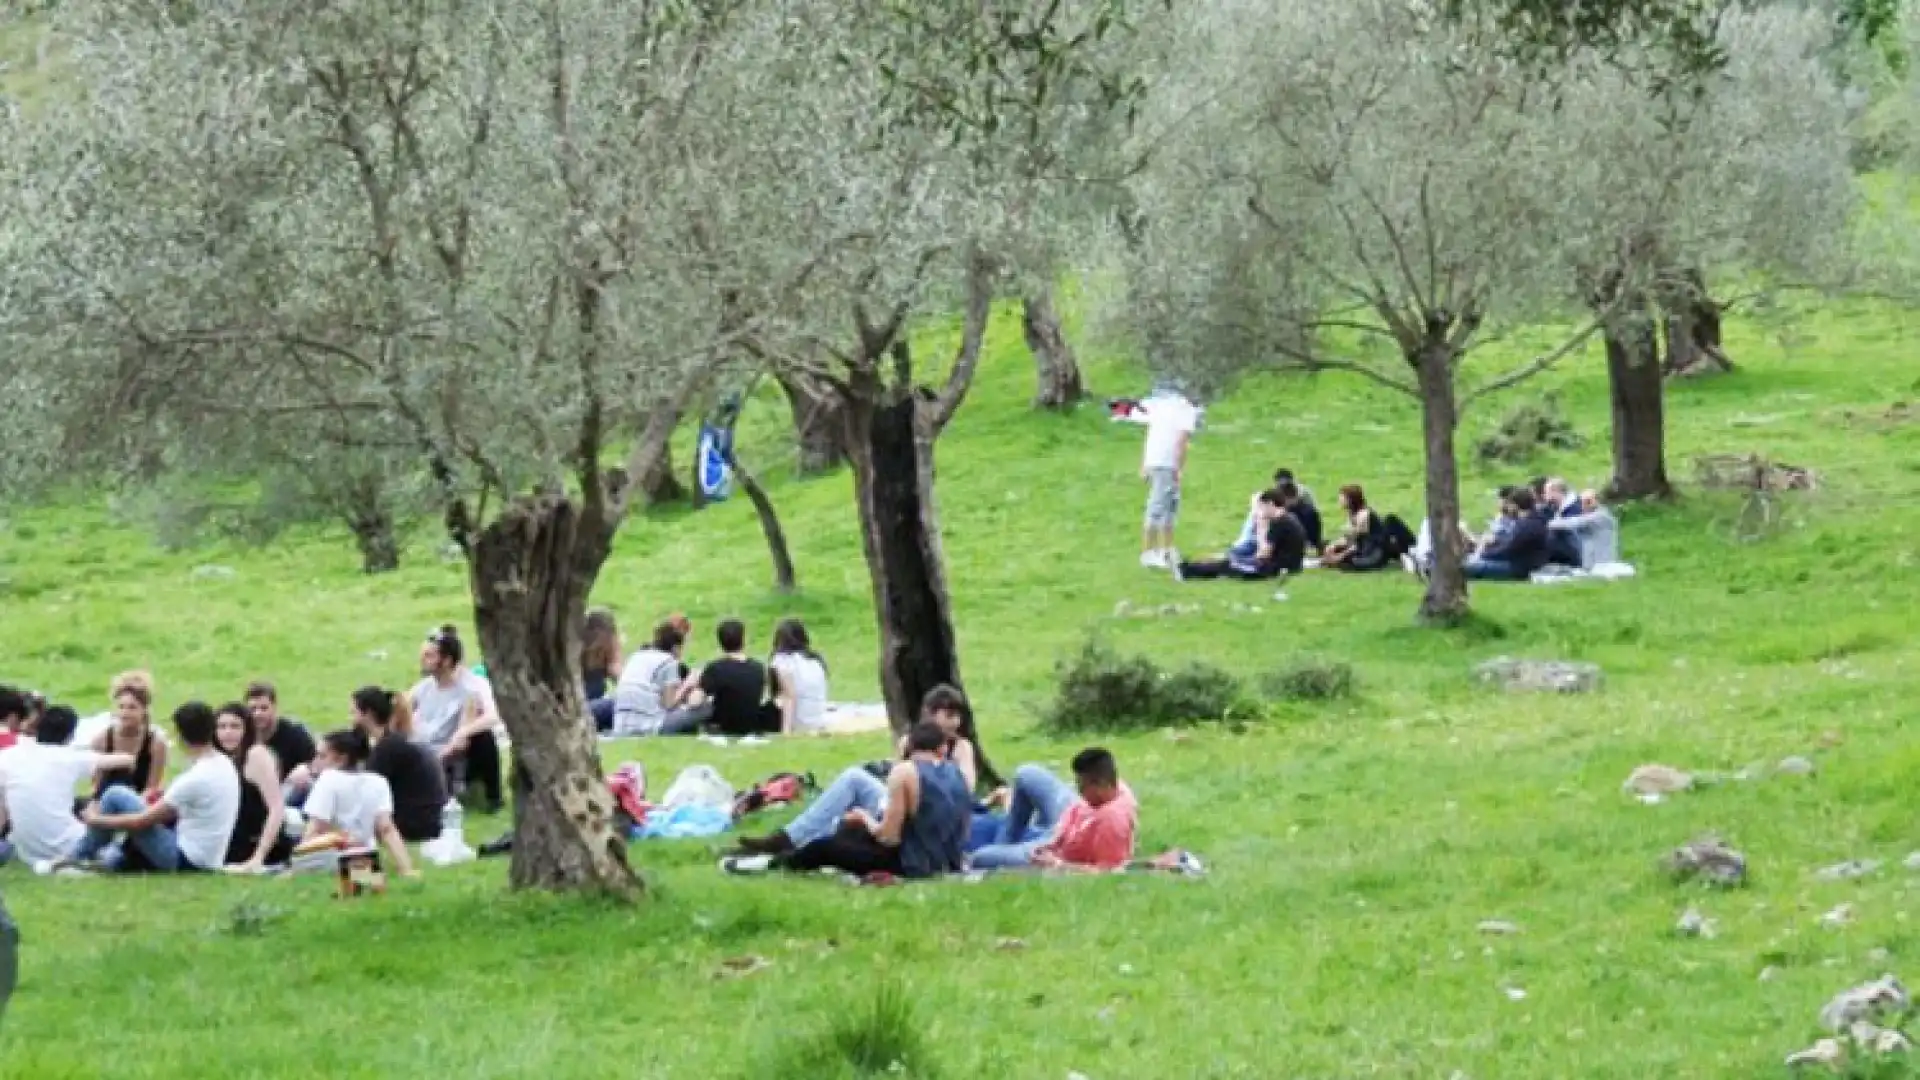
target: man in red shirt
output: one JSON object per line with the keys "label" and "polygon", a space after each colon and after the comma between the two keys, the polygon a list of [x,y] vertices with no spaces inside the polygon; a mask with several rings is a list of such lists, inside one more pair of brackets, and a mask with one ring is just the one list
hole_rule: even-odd
{"label": "man in red shirt", "polygon": [[[1071,764],[1078,793],[1042,767],[1027,764],[1016,771],[1013,787],[994,794],[1008,803],[1008,814],[998,841],[971,854],[970,867],[980,870],[1028,867],[1088,871],[1110,871],[1124,868],[1134,856],[1138,809],[1133,793],[1120,780],[1112,753],[1096,746],[1077,753]],[[1044,840],[1016,844],[1012,839],[1025,835],[1030,825],[1048,830]]]}

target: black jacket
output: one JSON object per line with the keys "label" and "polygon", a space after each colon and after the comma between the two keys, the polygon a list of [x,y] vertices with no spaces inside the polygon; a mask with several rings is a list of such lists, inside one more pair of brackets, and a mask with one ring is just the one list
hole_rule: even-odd
{"label": "black jacket", "polygon": [[1509,563],[1522,573],[1530,575],[1547,563],[1549,554],[1549,532],[1546,520],[1538,514],[1529,513],[1519,517],[1506,535],[1480,553],[1481,558]]}

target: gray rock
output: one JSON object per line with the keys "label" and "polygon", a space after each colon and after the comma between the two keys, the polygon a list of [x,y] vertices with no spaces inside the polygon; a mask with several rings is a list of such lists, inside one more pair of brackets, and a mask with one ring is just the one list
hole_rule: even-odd
{"label": "gray rock", "polygon": [[1831,930],[1844,928],[1852,923],[1855,917],[1855,909],[1851,903],[1842,903],[1822,915],[1819,922],[1823,928]]}
{"label": "gray rock", "polygon": [[1800,756],[1790,756],[1781,760],[1776,767],[1776,772],[1785,775],[1794,775],[1799,776],[1812,775],[1816,770],[1816,766],[1810,759]]}
{"label": "gray rock", "polygon": [[1907,870],[1912,871],[1920,872],[1920,851],[1913,852],[1903,861],[1903,865]]}
{"label": "gray rock", "polygon": [[236,577],[236,571],[231,567],[220,565],[203,565],[193,568],[192,577],[196,579],[228,580]]}
{"label": "gray rock", "polygon": [[1590,663],[1563,661],[1523,660],[1506,657],[1499,657],[1474,666],[1474,677],[1482,684],[1498,687],[1509,692],[1540,692],[1573,693],[1592,692],[1600,687],[1602,676],[1600,666]]}
{"label": "gray rock", "polygon": [[1481,933],[1497,935],[1511,935],[1520,933],[1520,927],[1515,923],[1504,920],[1484,920],[1478,924],[1477,928]]}
{"label": "gray rock", "polygon": [[1712,939],[1717,935],[1717,923],[1700,912],[1697,908],[1689,907],[1681,916],[1676,925],[1676,932],[1682,936]]}
{"label": "gray rock", "polygon": [[1912,1010],[1912,1000],[1902,984],[1893,975],[1888,974],[1879,979],[1853,987],[1835,996],[1820,1010],[1820,1024],[1825,1030],[1838,1034],[1849,1030],[1858,1021],[1899,1020]]}
{"label": "gray rock", "polygon": [[1729,847],[1713,835],[1704,835],[1674,850],[1663,860],[1663,867],[1679,881],[1699,880],[1716,887],[1736,887],[1746,883],[1747,864],[1744,855]]}
{"label": "gray rock", "polygon": [[1851,860],[1825,867],[1815,872],[1816,880],[1831,882],[1854,880],[1871,874],[1882,865],[1880,860]]}
{"label": "gray rock", "polygon": [[1130,601],[1123,599],[1115,603],[1111,617],[1118,618],[1124,618],[1133,614],[1134,608]]}

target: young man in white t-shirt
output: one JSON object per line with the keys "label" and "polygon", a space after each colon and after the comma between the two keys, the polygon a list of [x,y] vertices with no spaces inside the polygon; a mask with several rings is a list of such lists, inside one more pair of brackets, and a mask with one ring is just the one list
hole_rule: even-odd
{"label": "young man in white t-shirt", "polygon": [[42,716],[34,734],[0,754],[0,827],[11,827],[7,842],[19,857],[31,864],[72,857],[87,831],[73,811],[77,786],[99,770],[133,769],[135,755],[97,752],[69,746],[78,720],[72,709],[53,707]]}
{"label": "young man in white t-shirt", "polygon": [[126,847],[131,846],[147,870],[159,872],[212,872],[221,869],[241,803],[241,781],[236,767],[215,743],[216,716],[212,708],[203,702],[189,702],[176,709],[172,719],[186,753],[188,766],[150,807],[137,791],[118,785],[109,788],[81,815],[88,829],[73,858],[78,862],[97,860],[105,870],[118,870],[128,863]]}
{"label": "young man in white t-shirt", "polygon": [[1163,387],[1144,403],[1147,414],[1147,431],[1141,473],[1148,487],[1141,559],[1142,567],[1169,569],[1179,560],[1174,548],[1173,534],[1180,503],[1180,486],[1191,436],[1197,427],[1198,411],[1191,401],[1176,390]]}

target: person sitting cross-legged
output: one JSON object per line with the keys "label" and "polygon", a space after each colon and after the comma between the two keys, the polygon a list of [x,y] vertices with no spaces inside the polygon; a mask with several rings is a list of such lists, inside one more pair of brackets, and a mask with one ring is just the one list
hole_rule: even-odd
{"label": "person sitting cross-legged", "polygon": [[97,861],[106,870],[137,869],[158,872],[215,872],[222,868],[241,805],[241,778],[231,759],[216,744],[216,712],[207,704],[195,701],[180,706],[173,714],[174,724],[188,757],[189,767],[170,783],[152,806],[134,789],[121,785],[110,786],[81,816],[89,831],[74,853],[73,862]]}
{"label": "person sitting cross-legged", "polygon": [[850,810],[832,836],[814,841],[783,855],[724,859],[723,868],[732,873],[752,873],[774,867],[799,872],[832,869],[860,876],[887,874],[903,878],[927,878],[964,871],[972,805],[971,793],[958,767],[947,758],[948,733],[936,724],[925,720],[908,732],[908,758],[893,765],[886,781],[885,811],[878,817],[863,809]]}
{"label": "person sitting cross-legged", "polygon": [[1283,483],[1259,495],[1257,511],[1261,538],[1251,558],[1232,552],[1218,559],[1179,562],[1173,569],[1178,581],[1229,578],[1244,580],[1264,580],[1284,574],[1297,574],[1303,566],[1308,539],[1302,523],[1289,511],[1299,495],[1292,483]]}
{"label": "person sitting cross-legged", "polygon": [[[979,849],[970,856],[970,865],[977,870],[1028,867],[1090,871],[1118,870],[1133,859],[1139,807],[1130,789],[1120,781],[1114,756],[1104,748],[1090,747],[1075,756],[1071,764],[1078,793],[1042,767],[1029,765],[1016,770],[1002,842]],[[1037,822],[1051,831],[1039,842],[1018,842],[1030,823]]]}

